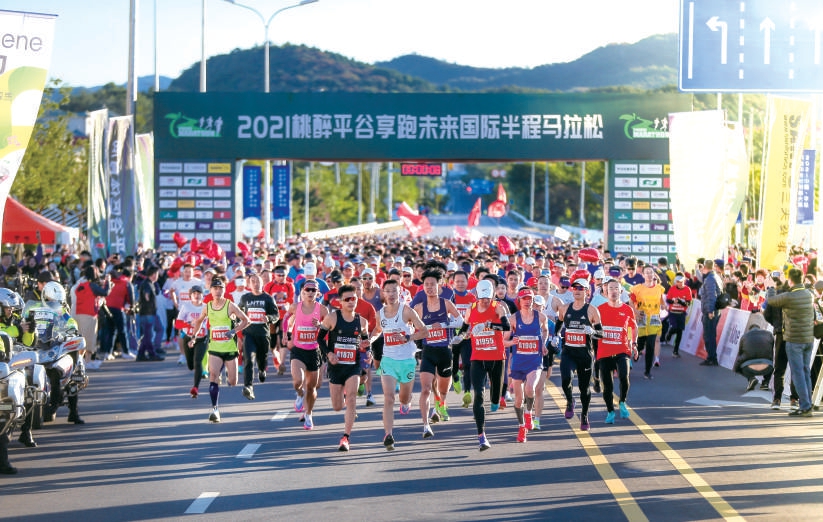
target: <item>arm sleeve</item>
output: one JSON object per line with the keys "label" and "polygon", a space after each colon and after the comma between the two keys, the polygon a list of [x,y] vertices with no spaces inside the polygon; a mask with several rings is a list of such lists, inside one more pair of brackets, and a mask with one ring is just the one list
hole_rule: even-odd
{"label": "arm sleeve", "polygon": [[491,326],[492,330],[505,331],[510,331],[511,327],[508,316],[502,316],[499,323],[492,323]]}
{"label": "arm sleeve", "polygon": [[459,315],[456,317],[452,317],[448,323],[448,325],[447,323],[448,328],[456,329],[462,327],[464,323],[463,317]]}
{"label": "arm sleeve", "polygon": [[327,336],[330,331],[322,327],[321,327],[318,332],[317,341],[322,353],[326,355],[331,351],[328,345],[327,340]]}

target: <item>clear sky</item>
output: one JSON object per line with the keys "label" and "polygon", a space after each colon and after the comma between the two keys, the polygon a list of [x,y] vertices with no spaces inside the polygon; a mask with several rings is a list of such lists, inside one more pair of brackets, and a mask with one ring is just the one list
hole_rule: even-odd
{"label": "clear sky", "polygon": [[[291,43],[303,44],[369,63],[414,53],[464,65],[483,67],[527,67],[569,61],[608,43],[632,43],[651,35],[678,32],[679,0],[321,0],[277,14],[270,26],[269,37],[273,44]],[[50,75],[74,86],[93,86],[110,82],[125,83],[127,75],[129,0],[0,0],[0,9],[58,14]],[[154,2],[157,6],[157,67],[161,75],[175,77],[201,59],[201,0],[138,0],[137,76],[154,75]],[[252,12],[222,0],[205,0],[206,56],[212,56],[264,43],[263,22]],[[259,10],[267,20],[273,12],[300,0],[234,0]]]}

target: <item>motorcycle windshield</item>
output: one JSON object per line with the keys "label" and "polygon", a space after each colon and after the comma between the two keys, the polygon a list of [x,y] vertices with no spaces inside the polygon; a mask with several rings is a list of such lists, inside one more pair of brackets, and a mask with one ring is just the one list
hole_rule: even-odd
{"label": "motorcycle windshield", "polygon": [[55,328],[58,326],[59,313],[51,308],[38,301],[29,301],[24,310],[24,317],[29,321],[33,323],[35,332],[39,342],[49,342],[53,337],[56,332]]}

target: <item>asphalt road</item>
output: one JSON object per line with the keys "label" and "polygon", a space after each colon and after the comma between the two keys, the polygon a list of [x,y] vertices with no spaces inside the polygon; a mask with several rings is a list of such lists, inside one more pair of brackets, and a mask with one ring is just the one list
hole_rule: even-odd
{"label": "asphalt road", "polygon": [[560,409],[557,372],[547,398],[541,432],[532,432],[526,445],[516,443],[517,424],[512,407],[488,415],[487,432],[493,448],[479,453],[470,409],[461,409],[457,395],[450,394],[452,420],[434,425],[435,438],[423,441],[416,397],[411,415],[396,420],[397,451],[387,453],[382,446],[382,394],[374,393],[379,406],[366,408],[361,397],[349,454],[336,451],[344,418],[330,409],[328,389],[323,387],[314,418],[317,429],[306,433],[292,409],[293,395],[288,377],[273,377],[255,387],[256,401],[243,399],[240,387],[221,387],[222,424],[209,424],[207,382],[196,401],[188,396],[192,376],[171,355],[166,362],[112,361],[93,373],[79,404],[87,425],[69,425],[64,408],[57,421],[34,433],[40,447],[27,449],[14,440],[9,453],[20,474],[0,477],[0,519],[20,521],[51,520],[352,520],[695,520],[812,520],[818,518],[823,498],[823,417],[792,420],[786,412],[768,410],[770,396],[763,391],[744,393],[745,379],[722,368],[704,368],[688,354],[676,361],[664,345],[663,366],[654,370],[655,380],[642,380],[642,368],[634,367],[629,402],[633,417],[605,426],[602,396],[593,397],[590,434],[579,432],[579,419],[565,420]]}

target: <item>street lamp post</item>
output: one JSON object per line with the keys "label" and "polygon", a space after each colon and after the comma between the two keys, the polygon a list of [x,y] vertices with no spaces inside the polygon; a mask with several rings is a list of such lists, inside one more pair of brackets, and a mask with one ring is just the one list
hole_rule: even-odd
{"label": "street lamp post", "polygon": [[[235,0],[225,0],[226,2],[249,10],[256,14],[260,19],[264,26],[264,93],[270,93],[270,52],[269,29],[271,23],[275,16],[286,10],[318,2],[320,0],[302,0],[297,3],[280,8],[273,13],[266,19],[262,13],[253,7],[240,3]],[[263,219],[265,236],[267,241],[271,236],[271,164],[269,160],[265,160],[264,189],[264,214]],[[284,223],[278,223],[277,229],[279,234],[281,229],[285,229]],[[286,238],[281,237],[277,239],[282,240]]]}

